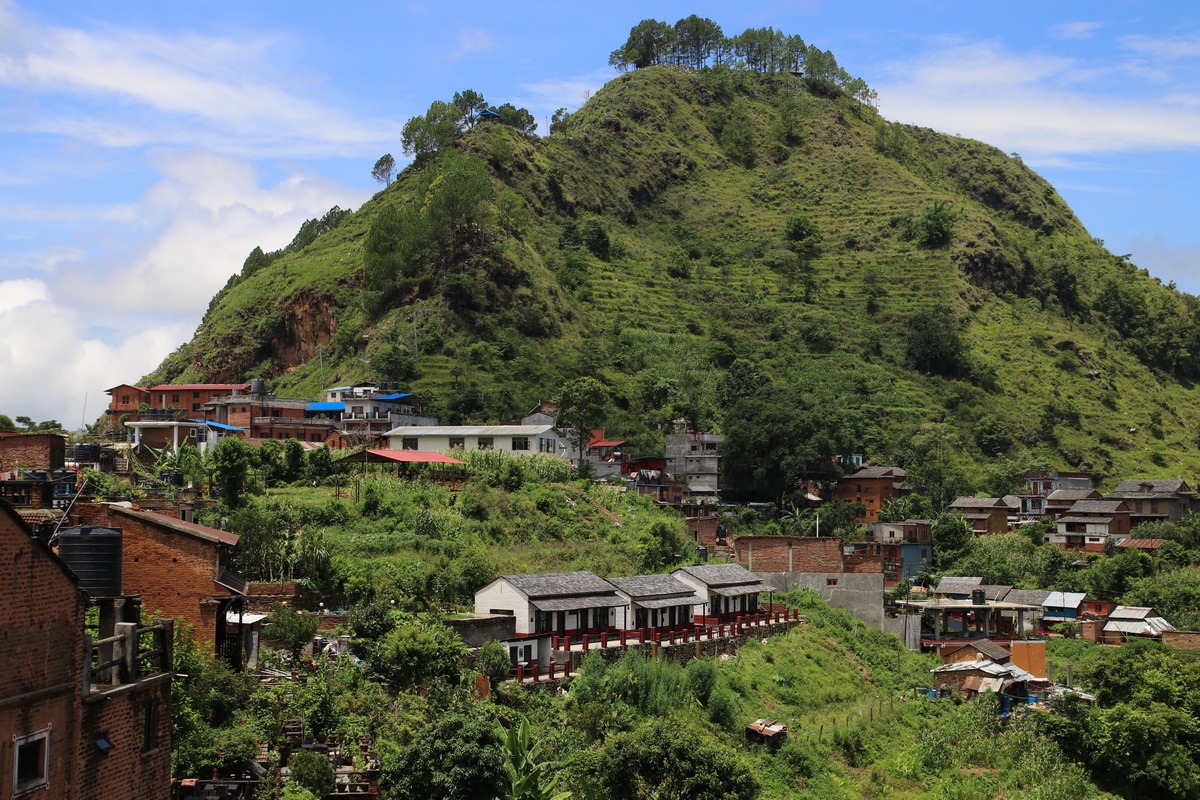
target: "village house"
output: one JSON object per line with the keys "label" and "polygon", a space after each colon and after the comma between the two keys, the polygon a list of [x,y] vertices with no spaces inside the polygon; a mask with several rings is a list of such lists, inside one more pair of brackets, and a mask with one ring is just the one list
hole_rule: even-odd
{"label": "village house", "polygon": [[836,496],[847,503],[863,505],[864,511],[856,521],[870,523],[878,521],[878,513],[882,505],[889,500],[903,496],[908,491],[902,486],[907,474],[902,468],[885,466],[864,466],[853,473],[839,478],[836,485]]}
{"label": "village house", "polygon": [[1081,500],[1098,500],[1102,498],[1098,491],[1088,488],[1061,488],[1055,490],[1048,495],[1045,502],[1045,516],[1057,518],[1067,513],[1073,504]]}
{"label": "village house", "polygon": [[1163,634],[1177,630],[1151,607],[1117,606],[1110,614],[1102,630],[1102,641],[1106,644],[1122,644],[1132,638],[1140,638],[1163,639]]}
{"label": "village house", "polygon": [[1055,544],[1062,549],[1077,550],[1088,552],[1103,553],[1108,542],[1118,543],[1129,536],[1131,525],[1131,517],[1128,505],[1122,500],[1103,500],[1087,499],[1074,502],[1066,513],[1058,518],[1056,530],[1043,536],[1044,541]]}
{"label": "village house", "polygon": [[932,567],[932,548],[931,533],[932,525],[929,520],[906,520],[902,522],[877,522],[867,525],[867,538],[877,544],[880,550],[885,586],[915,578]]}
{"label": "village house", "polygon": [[311,444],[321,444],[335,424],[332,420],[308,413],[309,402],[305,400],[282,398],[263,392],[253,392],[215,398],[203,406],[204,418],[211,423],[218,423],[241,438],[251,440],[285,440],[291,438]]}
{"label": "village house", "polygon": [[341,445],[353,446],[372,443],[387,435],[392,429],[400,427],[426,427],[438,425],[438,419],[422,415],[424,400],[412,393],[399,391],[386,384],[361,383],[353,385],[337,386],[324,390],[325,400],[307,404],[306,411],[310,416],[327,418],[333,420],[336,436],[325,442],[336,450]]}
{"label": "village house", "polygon": [[386,433],[387,449],[446,453],[458,450],[496,450],[519,455],[541,453],[569,459],[575,449],[566,436],[552,425],[481,425],[477,426],[404,426],[391,429]]}
{"label": "village house", "polygon": [[700,565],[679,567],[670,574],[692,588],[699,600],[699,614],[702,624],[711,624],[729,621],[745,614],[757,612],[760,608],[760,598],[762,594],[775,591],[775,587],[769,585],[756,575],[736,564],[706,564]]}
{"label": "village house", "polygon": [[1149,522],[1177,522],[1200,508],[1195,491],[1182,479],[1168,480],[1126,480],[1121,482],[1115,491],[1105,496],[1106,500],[1124,500],[1129,507],[1132,527]]}
{"label": "village house", "polygon": [[77,505],[72,510],[72,519],[84,525],[101,526],[120,531],[120,583],[123,594],[139,594],[146,610],[172,619],[181,618],[194,628],[195,640],[209,643],[234,666],[241,667],[243,658],[238,637],[227,635],[227,613],[241,611],[248,584],[230,566],[232,551],[238,540],[237,535],[162,514],[135,509],[128,504],[93,503]]}
{"label": "village house", "polygon": [[719,448],[725,439],[724,435],[705,432],[693,431],[687,433],[665,434],[666,470],[673,480],[685,486],[691,498],[707,497],[716,500],[719,491],[720,457]]}
{"label": "village house", "polygon": [[1017,512],[1018,520],[1022,522],[1036,521],[1051,512],[1047,505],[1047,498],[1054,492],[1061,489],[1090,491],[1092,487],[1090,474],[1085,472],[1068,472],[1041,470],[1026,473],[1024,477],[1026,484],[1024,492],[1015,496],[1020,504]]}
{"label": "village house", "polygon": [[978,535],[1004,534],[1008,529],[1009,508],[1007,503],[1001,498],[959,497],[948,506],[950,510],[959,512],[970,525],[973,532]]}
{"label": "village house", "polygon": [[942,694],[959,693],[966,699],[985,691],[993,691],[1001,697],[1001,712],[1011,710],[1014,701],[1023,702],[1031,696],[1048,689],[1052,685],[1049,680],[1037,677],[1011,662],[999,664],[986,657],[963,661],[952,661],[932,670],[935,686]]}
{"label": "village house", "polygon": [[[0,613],[0,641],[3,645],[5,669],[0,672],[0,786],[13,798],[168,800],[170,795],[171,699],[170,621],[143,627],[135,603],[112,597],[101,601],[95,639],[85,633],[86,610],[91,601],[72,571],[44,544],[32,538],[8,504],[0,502],[0,580],[6,588],[6,600]],[[100,667],[103,662],[117,659],[116,666]],[[138,651],[154,651],[139,659]]]}
{"label": "village house", "polygon": [[701,602],[694,589],[671,575],[657,574],[608,579],[618,590],[618,595],[624,599],[630,610],[625,616],[624,624],[617,625],[627,630],[671,629],[692,624],[695,606]]}
{"label": "village house", "polygon": [[944,664],[968,662],[986,659],[998,664],[1007,664],[1011,659],[1011,653],[1005,646],[990,639],[982,639],[963,642],[946,642],[941,644],[938,654]]}
{"label": "village house", "polygon": [[1131,538],[1120,541],[1117,545],[1118,549],[1123,550],[1138,550],[1152,554],[1162,547],[1167,540],[1159,538]]}

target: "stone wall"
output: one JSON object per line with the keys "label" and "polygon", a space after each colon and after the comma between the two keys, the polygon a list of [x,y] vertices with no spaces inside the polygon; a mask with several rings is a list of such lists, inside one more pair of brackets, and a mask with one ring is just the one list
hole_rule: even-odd
{"label": "stone wall", "polygon": [[1172,648],[1178,650],[1191,650],[1195,651],[1200,650],[1200,632],[1194,631],[1170,631],[1163,634],[1163,643]]}

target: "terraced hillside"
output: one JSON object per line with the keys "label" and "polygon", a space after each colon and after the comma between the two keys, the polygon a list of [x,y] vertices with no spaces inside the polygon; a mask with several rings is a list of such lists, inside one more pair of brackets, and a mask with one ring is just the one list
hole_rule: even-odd
{"label": "terraced hillside", "polygon": [[1197,298],[1177,293],[1094,241],[1052,187],[1020,162],[988,145],[884,121],[873,108],[788,75],[658,66],[620,75],[542,139],[499,125],[477,125],[449,147],[422,158],[359,210],[313,222],[287,251],[267,259],[259,252],[216,298],[193,340],[167,359],[150,380],[226,380],[266,377],[279,395],[312,396],[335,381],[398,379],[433,400],[434,412],[448,420],[512,419],[581,374],[598,376],[613,395],[608,430],[650,452],[659,446],[663,424],[679,416],[719,429],[746,373],[823,400],[810,413],[837,410],[844,449],[903,460],[912,442],[933,437],[983,479],[987,462],[1087,466],[1104,478],[1193,473],[1200,467]]}

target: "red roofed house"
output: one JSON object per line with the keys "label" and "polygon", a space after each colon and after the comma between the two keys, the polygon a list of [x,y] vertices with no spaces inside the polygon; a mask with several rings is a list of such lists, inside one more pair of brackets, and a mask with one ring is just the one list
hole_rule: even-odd
{"label": "red roofed house", "polygon": [[878,521],[878,512],[883,503],[891,499],[900,497],[907,492],[902,486],[907,474],[902,468],[883,466],[864,466],[853,473],[842,477],[837,482],[836,491],[838,498],[849,503],[862,505],[865,509],[858,522],[872,523]]}

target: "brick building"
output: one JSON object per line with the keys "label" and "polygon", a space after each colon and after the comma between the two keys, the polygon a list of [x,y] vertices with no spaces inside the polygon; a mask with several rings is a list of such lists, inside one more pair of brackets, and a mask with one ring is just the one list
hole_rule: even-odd
{"label": "brick building", "polygon": [[861,504],[865,510],[856,521],[870,523],[877,521],[880,507],[888,500],[902,496],[908,491],[902,486],[907,474],[902,468],[883,466],[864,466],[853,473],[839,478],[836,487],[836,494],[839,499],[852,504]]}
{"label": "brick building", "polygon": [[[105,645],[105,629],[95,644],[85,638],[84,623],[88,599],[62,561],[48,548],[32,538],[8,505],[0,500],[0,580],[6,588],[6,601],[0,609],[0,642],[6,668],[0,672],[0,782],[6,796],[53,800],[168,800],[170,783],[170,623],[142,629],[136,621],[119,623],[109,614],[116,641]],[[153,640],[158,652],[144,660],[137,656],[141,639]],[[115,667],[101,668],[101,660],[112,660],[115,651],[127,654]]]}
{"label": "brick building", "polygon": [[226,635],[226,614],[240,609],[248,583],[230,567],[232,549],[239,539],[236,535],[162,514],[139,510],[116,504],[89,504],[76,507],[72,515],[87,524],[120,528],[123,534],[121,559],[123,592],[140,595],[145,609],[171,619],[181,618],[194,628],[196,640],[210,644],[236,666],[240,666],[241,658],[236,637]]}
{"label": "brick building", "polygon": [[1008,531],[1009,506],[1003,498],[985,498],[966,496],[958,498],[948,506],[950,510],[959,512],[969,524],[973,533],[979,535],[1002,534]]}
{"label": "brick building", "polygon": [[0,473],[17,469],[30,470],[56,470],[65,466],[66,437],[57,433],[34,433],[0,432]]}
{"label": "brick building", "polygon": [[845,553],[840,537],[764,536],[745,536],[736,538],[732,543],[736,561],[748,570],[758,573],[819,573],[823,574],[848,573],[882,573],[882,560],[878,553]]}

